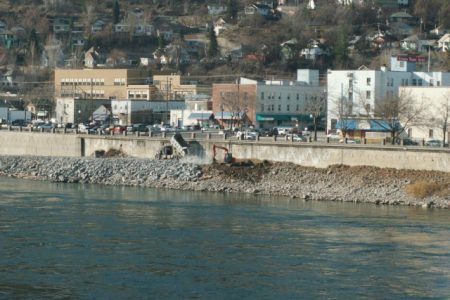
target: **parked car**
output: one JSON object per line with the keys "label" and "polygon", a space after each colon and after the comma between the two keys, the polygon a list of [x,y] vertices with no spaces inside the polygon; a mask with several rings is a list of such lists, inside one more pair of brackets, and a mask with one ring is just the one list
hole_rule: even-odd
{"label": "parked car", "polygon": [[414,146],[419,145],[419,143],[409,138],[405,138],[404,140],[403,138],[403,145],[408,146]]}
{"label": "parked car", "polygon": [[254,131],[249,131],[244,133],[244,139],[247,140],[256,140],[258,133]]}
{"label": "parked car", "polygon": [[126,127],[124,126],[114,126],[112,130],[115,133],[124,133],[122,132],[126,131]]}
{"label": "parked car", "polygon": [[147,126],[147,124],[134,124],[132,125],[127,127],[127,131],[130,132],[148,132],[149,130]]}
{"label": "parked car", "polygon": [[425,146],[434,147],[441,147],[442,145],[442,141],[434,139],[433,139],[426,141]]}
{"label": "parked car", "polygon": [[51,129],[56,128],[56,124],[50,123],[41,123],[43,124],[39,124],[37,127],[37,128],[42,129]]}
{"label": "parked car", "polygon": [[347,138],[347,141],[344,140],[346,139],[342,139],[338,141],[341,143],[354,144],[359,144],[359,141],[357,140]]}
{"label": "parked car", "polygon": [[14,126],[27,126],[28,124],[29,123],[24,120],[20,119],[17,120],[15,120],[11,122],[11,125]]}
{"label": "parked car", "polygon": [[264,128],[260,130],[260,135],[263,136],[268,137],[277,136],[278,134],[278,132],[276,128]]}
{"label": "parked car", "polygon": [[287,135],[286,134],[287,140],[297,142],[307,142],[307,138],[305,136],[301,136],[297,134],[288,134]]}

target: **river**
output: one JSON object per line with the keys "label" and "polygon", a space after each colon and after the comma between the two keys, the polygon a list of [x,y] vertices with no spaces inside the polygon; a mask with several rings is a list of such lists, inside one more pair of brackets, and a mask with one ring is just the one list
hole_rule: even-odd
{"label": "river", "polygon": [[40,182],[0,178],[0,298],[52,299],[181,299],[190,298],[215,299],[450,299],[450,215],[448,210],[429,210],[417,208],[325,202],[306,202],[296,199],[170,191],[138,188]]}

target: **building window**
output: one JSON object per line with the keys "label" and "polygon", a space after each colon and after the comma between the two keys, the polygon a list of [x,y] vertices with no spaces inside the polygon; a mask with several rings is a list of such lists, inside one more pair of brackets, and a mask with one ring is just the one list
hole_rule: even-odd
{"label": "building window", "polygon": [[418,86],[422,86],[422,79],[418,79]]}
{"label": "building window", "polygon": [[264,104],[262,104],[261,107],[261,112],[264,112]]}
{"label": "building window", "polygon": [[416,79],[412,79],[412,85],[415,86],[417,85],[417,80]]}
{"label": "building window", "polygon": [[432,79],[430,79],[429,85],[432,86],[434,86],[434,80]]}
{"label": "building window", "polygon": [[368,86],[372,85],[371,84],[371,78],[367,78],[366,81]]}
{"label": "building window", "polygon": [[407,131],[408,137],[411,138],[412,136],[412,128],[409,128]]}
{"label": "building window", "polygon": [[433,130],[434,129],[429,129],[429,133],[428,136],[429,138],[433,138],[434,133]]}
{"label": "building window", "polygon": [[264,92],[261,92],[261,100],[264,100]]}
{"label": "building window", "polygon": [[278,111],[281,111],[281,104],[279,104],[278,107]]}
{"label": "building window", "polygon": [[296,99],[299,100],[300,100],[300,98],[299,94],[296,94]]}
{"label": "building window", "polygon": [[438,80],[436,83],[437,86],[440,86],[441,84],[440,80],[439,82]]}
{"label": "building window", "polygon": [[366,91],[366,99],[371,99],[371,91]]}
{"label": "building window", "polygon": [[299,111],[300,107],[299,105],[296,105],[296,111]]}
{"label": "building window", "polygon": [[271,110],[274,111],[274,107],[275,107],[273,103],[271,106]]}
{"label": "building window", "polygon": [[290,105],[288,104],[286,108],[287,108],[287,111],[290,111]]}

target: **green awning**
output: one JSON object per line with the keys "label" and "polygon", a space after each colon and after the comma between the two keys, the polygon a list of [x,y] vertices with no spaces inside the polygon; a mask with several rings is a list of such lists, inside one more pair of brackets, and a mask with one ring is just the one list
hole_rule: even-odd
{"label": "green awning", "polygon": [[46,117],[48,114],[48,112],[44,110],[40,111],[38,111],[37,114],[38,117]]}

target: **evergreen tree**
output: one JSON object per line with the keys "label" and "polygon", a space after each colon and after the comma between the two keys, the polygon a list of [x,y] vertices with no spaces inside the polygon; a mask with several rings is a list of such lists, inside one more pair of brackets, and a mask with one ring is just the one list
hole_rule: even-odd
{"label": "evergreen tree", "polygon": [[217,56],[219,52],[219,48],[216,35],[214,30],[213,26],[211,26],[209,32],[209,40],[208,57],[213,57]]}
{"label": "evergreen tree", "polygon": [[120,22],[120,7],[118,1],[119,0],[115,0],[114,2],[113,11],[113,18],[114,24],[116,24]]}
{"label": "evergreen tree", "polygon": [[228,0],[228,8],[227,6],[228,12],[228,17],[231,19],[235,20],[237,17],[238,11],[238,7],[237,0]]}
{"label": "evergreen tree", "polygon": [[346,28],[341,27],[338,34],[334,50],[335,60],[336,58],[336,63],[342,68],[346,68],[347,66],[349,57],[348,52],[348,36]]}
{"label": "evergreen tree", "polygon": [[159,35],[158,38],[158,48],[159,50],[163,50],[166,44],[166,42],[163,36],[161,35]]}

